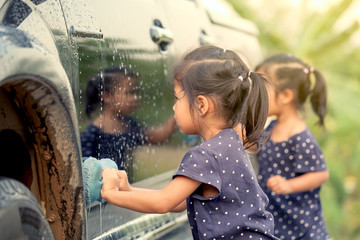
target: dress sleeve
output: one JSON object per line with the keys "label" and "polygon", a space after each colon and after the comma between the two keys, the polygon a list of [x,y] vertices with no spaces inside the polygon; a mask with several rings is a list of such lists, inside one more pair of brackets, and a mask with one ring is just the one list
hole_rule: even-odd
{"label": "dress sleeve", "polygon": [[146,134],[146,128],[138,122],[135,118],[129,117],[127,120],[130,126],[130,134],[134,143],[134,145],[139,146],[143,145],[148,142],[148,140]]}
{"label": "dress sleeve", "polygon": [[176,174],[172,177],[174,178],[179,175],[187,177],[203,183],[211,185],[218,189],[219,193],[221,192],[221,180],[220,175],[218,171],[219,167],[218,167],[216,155],[207,149],[198,146],[189,150],[185,155]]}
{"label": "dress sleeve", "polygon": [[309,172],[322,171],[327,170],[327,168],[325,160],[324,155],[320,147],[311,133],[307,130],[305,135],[297,138],[297,152],[295,158],[296,159],[295,164],[295,173],[304,173]]}

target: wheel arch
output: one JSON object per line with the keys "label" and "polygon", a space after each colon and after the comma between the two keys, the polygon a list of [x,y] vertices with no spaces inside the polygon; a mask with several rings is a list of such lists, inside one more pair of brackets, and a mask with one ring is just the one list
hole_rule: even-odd
{"label": "wheel arch", "polygon": [[[34,39],[15,29],[1,27],[0,46],[0,64],[2,68],[0,75],[0,103],[2,101],[0,121],[0,129],[11,129],[17,132],[22,138],[31,156],[32,166],[32,171],[38,191],[34,194],[42,205],[56,239],[83,239],[85,231],[85,207],[81,166],[81,157],[78,127],[74,101],[68,78],[57,56],[52,55]],[[22,36],[26,45],[12,39]]]}

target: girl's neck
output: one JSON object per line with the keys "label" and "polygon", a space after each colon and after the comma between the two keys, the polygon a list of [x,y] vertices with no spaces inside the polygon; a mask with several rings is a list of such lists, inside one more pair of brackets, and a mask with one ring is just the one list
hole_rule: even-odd
{"label": "girl's neck", "polygon": [[217,129],[219,130],[211,131],[207,131],[204,133],[200,134],[200,135],[204,140],[205,141],[210,139],[215,136],[221,131],[224,129]]}
{"label": "girl's neck", "polygon": [[220,132],[226,128],[224,123],[219,124],[219,120],[217,120],[213,122],[203,123],[202,126],[199,126],[200,132],[199,134],[204,140],[205,141],[215,136]]}
{"label": "girl's neck", "polygon": [[126,131],[121,115],[116,114],[114,111],[106,111],[104,110],[93,122],[93,124],[102,130],[103,132],[111,134],[117,134],[122,133]]}
{"label": "girl's neck", "polygon": [[307,128],[306,124],[302,118],[301,118],[296,110],[297,109],[294,109],[290,111],[284,111],[280,114],[277,117],[277,124],[275,125],[271,135],[271,139],[275,142],[277,142],[284,141],[297,134],[302,132]]}

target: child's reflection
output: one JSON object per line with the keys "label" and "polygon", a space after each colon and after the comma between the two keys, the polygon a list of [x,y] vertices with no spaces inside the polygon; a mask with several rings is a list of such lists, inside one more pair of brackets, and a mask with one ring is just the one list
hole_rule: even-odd
{"label": "child's reflection", "polygon": [[116,67],[112,67],[104,70],[94,77],[89,80],[86,91],[86,113],[89,118],[96,109],[103,108],[97,116],[81,134],[82,153],[83,157],[110,158],[114,160],[120,169],[124,169],[131,165],[134,147],[147,143],[156,144],[162,143],[171,136],[176,127],[174,118],[172,117],[160,126],[156,127],[146,127],[139,124],[136,119],[130,116],[137,108],[139,103],[137,75],[127,69]]}

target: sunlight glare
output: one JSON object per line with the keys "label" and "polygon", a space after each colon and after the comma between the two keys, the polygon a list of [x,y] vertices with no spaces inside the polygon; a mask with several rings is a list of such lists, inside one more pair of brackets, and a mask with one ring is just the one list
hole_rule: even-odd
{"label": "sunlight glare", "polygon": [[300,1],[301,0],[290,0],[291,5],[295,6],[299,5]]}
{"label": "sunlight glare", "polygon": [[226,9],[224,5],[219,3],[219,1],[217,0],[204,0],[202,1],[206,8],[210,9],[211,10],[225,15],[228,14],[228,9]]}

